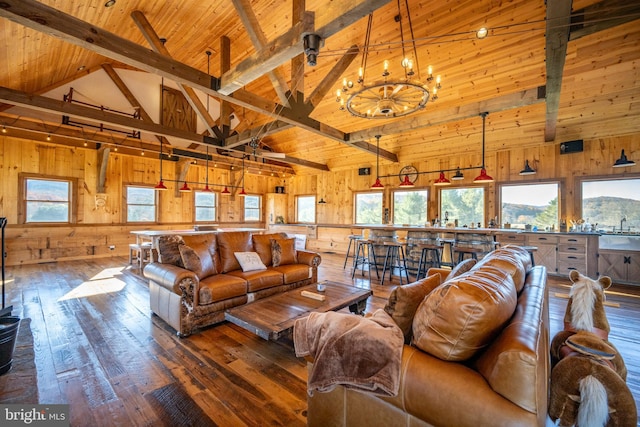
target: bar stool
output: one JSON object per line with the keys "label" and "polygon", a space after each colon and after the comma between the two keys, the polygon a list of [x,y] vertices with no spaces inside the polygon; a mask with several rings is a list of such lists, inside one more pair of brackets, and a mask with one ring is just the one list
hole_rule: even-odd
{"label": "bar stool", "polygon": [[381,285],[384,285],[384,282],[387,269],[389,269],[389,280],[392,280],[394,269],[398,269],[398,276],[400,280],[400,285],[402,285],[402,273],[404,272],[408,284],[410,281],[406,264],[405,252],[402,243],[395,241],[397,242],[384,242],[380,245],[386,248],[385,260],[384,260],[382,280]]}
{"label": "bar stool", "polygon": [[[452,268],[456,265],[455,264],[454,251],[455,239],[445,238],[441,238],[440,241],[443,248],[441,254],[441,267],[444,266]],[[445,246],[448,248],[449,261],[444,261]]]}
{"label": "bar stool", "polygon": [[133,265],[134,259],[139,269],[142,270],[144,264],[149,263],[151,259],[152,244],[149,242],[139,244],[135,243],[129,244],[129,264]]}
{"label": "bar stool", "polygon": [[356,239],[356,251],[354,259],[352,274],[352,280],[355,276],[355,273],[359,265],[363,276],[364,276],[365,266],[367,267],[369,280],[371,282],[371,267],[375,267],[376,275],[379,280],[379,274],[374,251],[374,242],[371,240],[362,238],[364,239]]}
{"label": "bar stool", "polygon": [[463,261],[465,257],[465,255],[469,255],[471,259],[478,259],[478,254],[486,253],[483,249],[479,248],[467,247],[455,247],[454,251],[458,253],[458,258],[456,264],[457,264]]}
{"label": "bar stool", "polygon": [[[343,269],[347,267],[346,266],[348,259],[353,259],[355,264],[355,254],[357,247],[357,240],[363,239],[363,236],[359,234],[353,234],[355,235],[350,235],[348,236],[349,240],[349,242],[344,261]],[[352,249],[352,245],[353,247],[353,253],[351,253]]]}
{"label": "bar stool", "polygon": [[422,248],[417,272],[416,276],[416,280],[420,280],[421,276],[426,277],[426,273],[429,268],[441,268],[442,265],[441,260],[441,252],[445,247],[442,245],[425,244],[427,245],[420,245]]}

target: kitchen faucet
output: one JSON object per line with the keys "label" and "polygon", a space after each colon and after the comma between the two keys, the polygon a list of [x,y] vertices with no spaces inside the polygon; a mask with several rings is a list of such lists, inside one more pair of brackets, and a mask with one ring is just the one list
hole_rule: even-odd
{"label": "kitchen faucet", "polygon": [[627,221],[626,216],[622,218],[620,222],[620,231],[622,234],[623,230],[623,222],[626,222]]}

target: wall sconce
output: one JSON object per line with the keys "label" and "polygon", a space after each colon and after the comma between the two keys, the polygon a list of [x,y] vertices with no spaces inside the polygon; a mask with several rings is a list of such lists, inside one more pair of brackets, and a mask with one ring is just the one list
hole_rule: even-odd
{"label": "wall sconce", "polygon": [[318,202],[318,204],[325,204],[327,203],[322,197]]}
{"label": "wall sconce", "polygon": [[634,166],[636,163],[634,161],[628,160],[625,154],[624,149],[622,149],[620,158],[616,160],[613,166],[614,167],[623,167]]}
{"label": "wall sconce", "polygon": [[519,175],[524,176],[529,175],[533,175],[537,173],[536,170],[532,169],[529,164],[528,160],[525,160],[525,165],[524,169],[519,172]]}

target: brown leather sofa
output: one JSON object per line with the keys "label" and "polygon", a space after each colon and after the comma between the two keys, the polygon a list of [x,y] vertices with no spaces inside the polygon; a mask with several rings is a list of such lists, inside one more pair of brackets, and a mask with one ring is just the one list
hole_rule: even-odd
{"label": "brown leather sofa", "polygon": [[[205,234],[179,236],[173,235],[159,236],[156,249],[158,261],[147,265],[142,273],[149,280],[150,302],[151,310],[176,330],[179,336],[188,336],[196,329],[223,321],[225,310],[280,292],[317,282],[317,269],[321,261],[319,254],[294,249],[294,239],[287,238],[286,234],[252,234],[248,232],[214,232]],[[263,265],[260,270],[243,271],[235,253],[257,253]]]}
{"label": "brown leather sofa", "polygon": [[[436,301],[431,308],[436,314],[422,343],[432,347],[428,353],[413,345],[404,344],[401,366],[399,393],[393,397],[379,396],[339,385],[328,393],[315,392],[308,400],[308,426],[448,426],[452,427],[479,426],[545,426],[548,402],[549,350],[548,292],[546,286],[546,269],[541,266],[532,267],[526,260],[529,256],[522,248],[504,247],[491,253],[467,272],[434,285],[427,295]],[[486,301],[497,302],[510,290],[516,300],[515,309],[496,333],[491,334],[488,343],[468,358],[460,357],[449,360],[442,354],[453,354],[461,346],[453,342],[469,331],[481,334],[487,331],[484,321],[477,322],[477,317],[482,315],[482,305],[463,322],[459,321],[474,303],[467,298],[480,300],[478,295],[488,296],[479,284],[501,287],[500,292],[492,294]],[[441,341],[442,336],[450,332],[444,329],[460,324],[475,322],[472,326],[462,325],[465,331]],[[416,319],[428,299],[424,297],[413,319],[413,333],[412,344],[416,342]],[[461,310],[455,319],[441,310],[450,310],[449,303]],[[521,288],[511,291],[512,283],[516,283],[525,272]],[[454,300],[447,302],[444,296],[457,293]],[[511,264],[515,258],[520,266],[514,269]],[[459,293],[466,288],[469,292],[462,298]],[[512,272],[505,276],[504,271]]]}

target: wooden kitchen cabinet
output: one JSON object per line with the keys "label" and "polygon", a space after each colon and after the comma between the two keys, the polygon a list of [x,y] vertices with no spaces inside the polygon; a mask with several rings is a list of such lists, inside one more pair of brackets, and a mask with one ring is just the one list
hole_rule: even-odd
{"label": "wooden kitchen cabinet", "polygon": [[556,274],[557,270],[557,249],[558,237],[553,235],[545,234],[543,235],[527,234],[526,245],[536,247],[537,249],[534,253],[534,258],[536,265],[542,265],[546,267],[548,274]]}
{"label": "wooden kitchen cabinet", "polygon": [[633,284],[640,284],[640,252],[629,251],[611,250],[604,249],[599,251],[598,269],[601,276],[609,276],[614,283]]}

